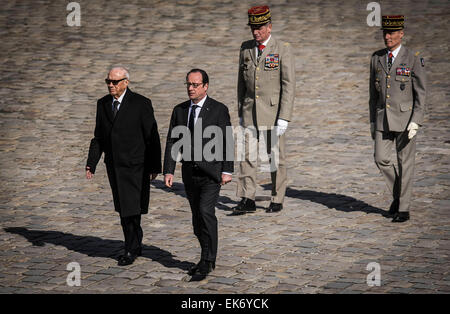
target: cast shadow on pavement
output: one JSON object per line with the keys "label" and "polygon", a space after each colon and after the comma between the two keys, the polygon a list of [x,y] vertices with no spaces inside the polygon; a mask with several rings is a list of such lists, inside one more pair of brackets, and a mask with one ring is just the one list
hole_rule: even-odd
{"label": "cast shadow on pavement", "polygon": [[[368,214],[377,214],[381,215],[385,217],[389,217],[388,211],[386,211],[376,207],[374,207],[362,201],[346,195],[331,193],[320,192],[308,190],[298,190],[288,187],[286,191],[286,197],[295,198],[309,201],[321,204],[331,209],[346,212],[364,212]],[[266,184],[261,186],[266,190],[271,190],[271,184]]]}
{"label": "cast shadow on pavement", "polygon": [[[173,184],[171,188],[166,187],[163,180],[153,180],[151,183],[155,188],[163,190],[169,193],[173,193],[186,199],[187,205],[188,203],[183,183],[173,182]],[[233,200],[226,196],[219,196],[218,203],[216,204],[216,208],[221,210],[228,211],[232,211],[232,207],[233,207],[238,204],[238,202]],[[230,206],[225,204],[233,204]]]}
{"label": "cast shadow on pavement", "polygon": [[[34,246],[43,246],[47,243],[66,247],[69,250],[73,251],[93,257],[97,257],[117,259],[118,255],[122,253],[123,247],[123,241],[117,240],[104,239],[92,236],[80,236],[58,231],[30,230],[23,227],[10,227],[4,229],[6,232],[23,236]],[[190,262],[174,259],[172,254],[169,252],[154,246],[142,245],[142,257],[148,258],[159,263],[168,268],[178,268],[185,271],[195,264]]]}
{"label": "cast shadow on pavement", "polygon": [[[388,212],[379,208],[370,205],[362,201],[346,195],[313,191],[309,190],[299,190],[288,187],[286,191],[286,197],[294,198],[311,201],[339,211],[348,212],[353,212],[358,211],[370,214],[378,214],[388,218],[389,216]],[[174,182],[172,188],[167,188],[162,180],[155,180],[151,182],[155,187],[167,191],[186,198],[184,187],[185,186],[181,183]],[[217,210],[232,211],[232,207],[238,204],[238,200],[237,202],[226,196],[219,196],[218,202],[216,205]],[[255,201],[266,201],[270,200],[270,196],[257,196]],[[263,184],[262,186],[264,190],[271,190],[271,184]],[[264,209],[265,208],[257,204],[257,208]]]}
{"label": "cast shadow on pavement", "polygon": [[154,179],[156,180],[151,181],[151,185],[158,189],[164,190],[164,191],[169,193],[173,193],[186,199],[187,201],[184,185],[185,184],[177,182],[173,182],[172,187],[170,188],[166,187],[164,181],[165,180],[160,180]]}

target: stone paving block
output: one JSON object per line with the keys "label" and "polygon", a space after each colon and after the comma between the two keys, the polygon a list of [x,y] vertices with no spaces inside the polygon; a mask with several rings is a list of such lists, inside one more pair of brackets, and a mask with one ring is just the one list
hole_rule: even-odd
{"label": "stone paving block", "polygon": [[122,278],[131,279],[135,279],[141,277],[145,275],[145,273],[141,272],[140,273],[132,271],[122,271],[124,272],[120,272],[116,274],[115,273],[115,277]]}
{"label": "stone paving block", "polygon": [[176,285],[179,281],[180,280],[165,279],[161,279],[155,283],[156,286],[161,287],[170,287]]}
{"label": "stone paving block", "polygon": [[152,286],[158,281],[157,279],[149,278],[137,278],[139,279],[130,280],[129,284],[133,285],[142,286]]}
{"label": "stone paving block", "polygon": [[88,276],[85,278],[90,281],[97,281],[104,280],[108,278],[111,278],[111,276],[106,274],[96,274]]}
{"label": "stone paving block", "polygon": [[36,269],[32,269],[28,271],[23,273],[23,275],[28,276],[38,276],[43,275],[49,273],[49,271],[47,270]]}
{"label": "stone paving block", "polygon": [[111,267],[108,268],[99,270],[98,272],[97,270],[97,274],[112,275],[116,275],[125,272],[126,270],[125,268]]}
{"label": "stone paving block", "polygon": [[351,286],[353,284],[350,282],[332,282],[330,283],[329,283],[323,288],[328,289],[346,289],[346,288]]}
{"label": "stone paving block", "polygon": [[409,294],[414,293],[414,289],[410,288],[393,288],[389,290],[389,293],[398,294]]}
{"label": "stone paving block", "polygon": [[49,278],[45,276],[37,275],[33,275],[31,276],[25,276],[22,280],[22,282],[41,283],[48,280]]}
{"label": "stone paving block", "polygon": [[212,283],[216,283],[228,285],[232,285],[236,283],[238,280],[233,278],[217,277],[215,278],[213,278],[208,282]]}
{"label": "stone paving block", "polygon": [[17,288],[9,287],[0,287],[0,293],[5,294],[9,294],[14,293],[19,290]]}

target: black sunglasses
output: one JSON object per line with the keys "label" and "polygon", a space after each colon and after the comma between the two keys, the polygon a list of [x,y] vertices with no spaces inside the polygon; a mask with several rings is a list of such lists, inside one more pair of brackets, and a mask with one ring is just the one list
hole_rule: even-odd
{"label": "black sunglasses", "polygon": [[123,78],[119,80],[115,80],[105,79],[105,82],[108,86],[111,82],[113,85],[117,85],[120,82],[128,78]]}

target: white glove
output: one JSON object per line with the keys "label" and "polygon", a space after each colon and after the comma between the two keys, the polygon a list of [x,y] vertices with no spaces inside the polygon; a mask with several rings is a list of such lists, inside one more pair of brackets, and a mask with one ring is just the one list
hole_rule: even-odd
{"label": "white glove", "polygon": [[408,139],[410,139],[411,140],[416,134],[419,127],[416,123],[412,122],[408,125],[407,130],[409,131],[408,135]]}
{"label": "white glove", "polygon": [[288,125],[288,121],[282,119],[278,119],[276,128],[277,136],[281,136],[286,132]]}

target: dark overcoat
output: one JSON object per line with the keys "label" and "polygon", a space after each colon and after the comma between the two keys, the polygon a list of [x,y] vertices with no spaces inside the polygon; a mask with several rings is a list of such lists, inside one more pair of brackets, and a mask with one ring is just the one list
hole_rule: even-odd
{"label": "dark overcoat", "polygon": [[112,111],[112,96],[107,95],[97,101],[96,125],[93,138],[90,144],[87,166],[95,173],[96,166],[103,153],[113,197],[115,209],[122,217],[126,217],[141,214],[147,214],[150,196],[150,173],[161,173],[161,151],[160,140],[151,100],[127,89],[118,112],[114,118]]}

